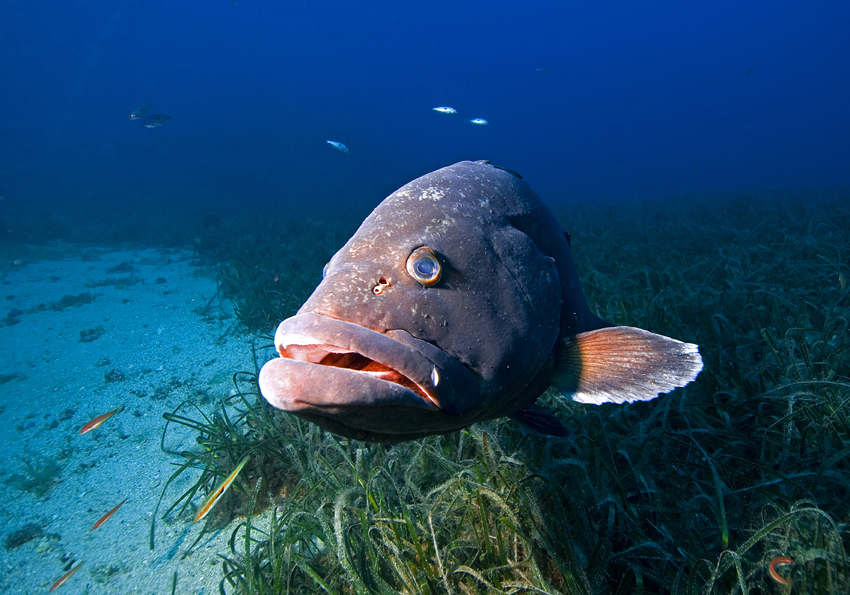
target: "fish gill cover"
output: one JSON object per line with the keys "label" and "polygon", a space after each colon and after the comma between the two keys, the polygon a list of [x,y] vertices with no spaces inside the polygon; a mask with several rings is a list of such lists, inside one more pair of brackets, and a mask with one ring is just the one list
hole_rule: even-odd
{"label": "fish gill cover", "polygon": [[[197,545],[220,529],[232,538],[218,550],[222,592],[441,593],[718,593],[777,592],[846,593],[850,588],[848,553],[850,426],[850,266],[850,168],[849,7],[845,2],[583,3],[433,2],[305,3],[128,1],[104,5],[11,3],[4,10],[0,143],[0,276],[7,281],[31,260],[94,246],[169,246],[192,255],[200,275],[211,274],[219,287],[194,311],[228,348],[250,332],[257,344],[253,369],[221,369],[207,395],[165,408],[166,394],[179,394],[179,380],[145,397],[114,391],[166,414],[162,444],[170,459],[141,461],[162,474],[162,498],[149,534],[157,564],[112,558],[79,567],[80,559],[113,551],[71,531],[71,515],[88,514],[95,487],[74,483],[87,472],[72,411],[39,411],[44,395],[15,392],[38,377],[66,377],[45,354],[23,369],[0,369],[0,415],[32,402],[30,416],[11,419],[2,499],[30,517],[7,530],[0,589],[46,590],[57,579],[128,592],[141,577],[161,591],[186,589],[186,574],[211,575],[212,553]],[[549,391],[540,398],[572,436],[546,439],[504,419],[388,447],[341,438],[266,405],[257,386],[257,370],[274,355],[269,332],[304,303],[321,279],[322,268],[384,197],[420,175],[465,159],[486,159],[522,174],[570,232],[572,253],[592,312],[613,324],[637,326],[699,345],[705,368],[693,384],[645,404],[592,406],[573,403]],[[100,282],[82,278],[59,292],[97,310],[64,349],[98,346],[124,311],[104,309]],[[61,312],[48,297],[17,307],[22,288],[8,281],[0,333],[21,327],[32,316]],[[140,462],[106,441],[117,416],[86,435],[110,469],[137,474]],[[104,353],[97,369],[111,388],[125,378]],[[96,538],[113,530],[143,494],[132,494]],[[121,501],[111,482],[96,488],[110,497],[93,521]],[[90,393],[72,377],[61,395],[69,401]],[[144,282],[132,272],[101,282],[127,288]],[[22,346],[1,340],[0,362]],[[156,438],[117,433],[118,445]],[[138,535],[118,530],[121,538],[144,550]],[[176,542],[163,528],[195,532]],[[169,369],[168,357],[138,367]],[[57,457],[42,455],[40,445],[55,443]],[[197,366],[210,369],[216,362],[197,354]],[[207,517],[189,530],[202,504]],[[99,403],[101,415],[122,403]],[[189,433],[192,447],[173,446]]]}

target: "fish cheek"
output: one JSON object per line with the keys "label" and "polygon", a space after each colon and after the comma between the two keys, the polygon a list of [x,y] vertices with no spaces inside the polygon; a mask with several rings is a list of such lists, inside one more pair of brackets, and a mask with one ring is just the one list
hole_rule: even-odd
{"label": "fish cheek", "polygon": [[531,382],[547,360],[558,336],[561,304],[560,282],[554,260],[539,250],[534,241],[520,230],[508,226],[493,230],[488,239],[499,265],[491,282],[490,295],[498,297],[493,305],[495,318],[490,321],[489,333],[501,343],[493,346],[492,362],[496,367],[493,378],[494,384],[501,387],[522,387]]}

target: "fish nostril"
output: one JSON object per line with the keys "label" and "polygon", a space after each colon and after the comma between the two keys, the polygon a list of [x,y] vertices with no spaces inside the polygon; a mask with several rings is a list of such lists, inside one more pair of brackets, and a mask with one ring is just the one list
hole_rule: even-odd
{"label": "fish nostril", "polygon": [[390,281],[384,277],[381,277],[376,285],[371,289],[375,295],[381,295],[387,287],[391,285]]}

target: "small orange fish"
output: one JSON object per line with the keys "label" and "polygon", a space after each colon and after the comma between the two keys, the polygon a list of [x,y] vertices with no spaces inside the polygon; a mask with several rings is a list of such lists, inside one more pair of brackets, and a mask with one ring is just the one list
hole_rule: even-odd
{"label": "small orange fish", "polygon": [[57,580],[49,590],[52,591],[59,587],[69,580],[80,568],[84,564],[81,562],[76,566],[74,567]]}
{"label": "small orange fish", "polygon": [[214,506],[221,498],[236,478],[239,473],[251,457],[247,455],[237,466],[234,471],[230,474],[218,488],[209,493],[200,506],[197,514],[193,522],[197,522],[206,516]]}
{"label": "small orange fish", "polygon": [[781,584],[790,584],[790,580],[784,578],[778,574],[776,567],[780,565],[786,565],[795,563],[793,559],[786,557],[775,557],[769,564],[769,574],[775,581]]}
{"label": "small orange fish", "polygon": [[127,499],[125,498],[116,506],[97,521],[93,526],[91,530],[98,528],[101,524],[105,523],[114,513],[118,511],[121,506],[125,503]]}
{"label": "small orange fish", "polygon": [[83,434],[88,432],[98,427],[115,414],[123,410],[123,406],[96,417],[82,427],[78,434]]}

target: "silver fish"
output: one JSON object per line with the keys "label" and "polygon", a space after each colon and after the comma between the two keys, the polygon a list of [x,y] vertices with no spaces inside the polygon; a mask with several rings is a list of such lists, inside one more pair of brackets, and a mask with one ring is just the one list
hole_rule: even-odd
{"label": "silver fish", "polygon": [[405,185],[379,204],[354,235],[329,261],[324,279],[294,317],[281,322],[273,340],[280,357],[265,363],[258,378],[261,392],[271,405],[295,414],[337,434],[366,441],[395,442],[454,431],[479,421],[508,416],[545,435],[567,435],[553,413],[534,402],[552,384],[575,402],[600,404],[649,400],[692,381],[703,367],[697,346],[631,327],[613,327],[593,314],[586,303],[568,241],[553,215],[528,185],[511,172],[486,163],[466,161],[432,172]]}
{"label": "silver fish", "polygon": [[465,120],[468,122],[472,124],[479,125],[488,125],[489,123],[486,119],[480,118],[473,118],[475,119],[471,119]]}
{"label": "silver fish", "polygon": [[129,115],[129,120],[136,120],[141,119],[144,114],[150,110],[153,106],[153,104],[139,104]]}
{"label": "silver fish", "polygon": [[436,108],[432,108],[434,112],[435,111],[446,114],[456,114],[457,112],[458,111],[451,107],[434,107]]}
{"label": "silver fish", "polygon": [[143,126],[149,128],[154,128],[159,127],[163,125],[168,121],[172,119],[172,117],[167,115],[159,114],[153,114],[145,119],[142,123]]}
{"label": "silver fish", "polygon": [[338,150],[345,153],[349,153],[349,150],[347,146],[340,142],[328,140],[326,142],[331,145]]}

